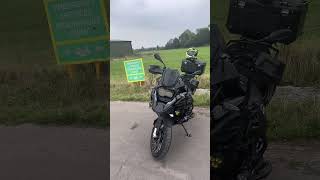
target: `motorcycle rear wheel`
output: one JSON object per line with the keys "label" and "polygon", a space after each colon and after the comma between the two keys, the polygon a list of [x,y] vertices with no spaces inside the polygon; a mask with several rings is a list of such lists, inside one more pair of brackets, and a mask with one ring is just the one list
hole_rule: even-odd
{"label": "motorcycle rear wheel", "polygon": [[153,127],[151,134],[150,141],[150,145],[151,153],[154,159],[159,160],[163,159],[165,157],[169,150],[171,144],[172,138],[172,128],[167,126],[163,124],[162,123],[157,131],[157,137],[153,137],[153,133],[155,129],[155,127]]}

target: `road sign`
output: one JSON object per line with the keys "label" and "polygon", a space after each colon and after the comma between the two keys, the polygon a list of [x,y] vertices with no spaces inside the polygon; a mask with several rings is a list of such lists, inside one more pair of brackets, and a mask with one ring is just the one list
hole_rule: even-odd
{"label": "road sign", "polygon": [[56,58],[59,64],[76,64],[103,61],[107,61],[109,54],[109,34],[104,0],[44,0],[44,2],[50,29],[52,42],[54,47]]}
{"label": "road sign", "polygon": [[134,60],[124,61],[124,65],[127,79],[128,82],[138,82],[145,81],[145,75],[143,63],[142,59],[136,59]]}

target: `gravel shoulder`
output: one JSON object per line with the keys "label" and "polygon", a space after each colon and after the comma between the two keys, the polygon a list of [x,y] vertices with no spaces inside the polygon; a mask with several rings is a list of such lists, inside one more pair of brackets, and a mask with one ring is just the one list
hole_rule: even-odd
{"label": "gravel shoulder", "polygon": [[271,174],[267,180],[282,180],[286,179],[295,180],[320,180],[320,141],[313,141],[299,140],[301,141],[287,142],[277,142],[271,143],[265,155],[266,159],[271,160],[273,166],[273,170]]}

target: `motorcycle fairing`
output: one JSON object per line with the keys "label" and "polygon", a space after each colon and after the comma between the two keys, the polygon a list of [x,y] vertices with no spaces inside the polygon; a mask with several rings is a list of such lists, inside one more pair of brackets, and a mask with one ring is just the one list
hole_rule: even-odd
{"label": "motorcycle fairing", "polygon": [[176,85],[178,81],[180,76],[179,71],[174,69],[167,68],[165,69],[164,69],[160,82],[160,86],[169,87],[174,87]]}

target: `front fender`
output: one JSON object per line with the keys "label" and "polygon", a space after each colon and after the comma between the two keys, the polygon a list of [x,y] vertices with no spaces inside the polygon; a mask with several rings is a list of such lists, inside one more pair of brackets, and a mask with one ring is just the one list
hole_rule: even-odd
{"label": "front fender", "polygon": [[172,127],[174,124],[173,119],[172,119],[168,117],[158,117],[154,122],[154,126],[158,128],[163,124],[168,127]]}

